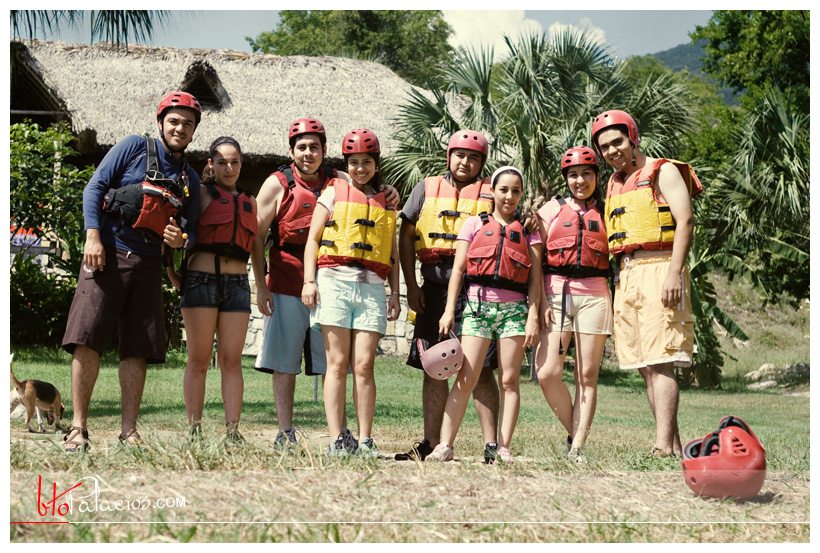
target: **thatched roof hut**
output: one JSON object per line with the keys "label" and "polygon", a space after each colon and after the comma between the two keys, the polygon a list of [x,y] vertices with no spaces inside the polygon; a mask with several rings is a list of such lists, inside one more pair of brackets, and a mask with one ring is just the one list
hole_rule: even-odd
{"label": "thatched roof hut", "polygon": [[392,120],[398,115],[398,106],[406,100],[410,85],[389,69],[377,63],[343,58],[251,54],[230,50],[194,49],[136,46],[118,50],[107,43],[89,45],[39,41],[11,42],[12,92],[12,120],[44,112],[67,119],[80,140],[77,149],[94,161],[124,136],[148,131],[156,135],[155,113],[158,102],[168,91],[185,90],[196,96],[204,106],[203,120],[187,153],[193,162],[204,162],[210,142],[220,135],[232,135],[241,142],[248,169],[256,165],[262,174],[287,159],[287,125],[299,117],[312,116],[322,121],[328,132],[328,158],[341,159],[341,138],[350,129],[364,127],[373,130],[381,141],[383,152],[390,154],[396,145],[392,137]]}

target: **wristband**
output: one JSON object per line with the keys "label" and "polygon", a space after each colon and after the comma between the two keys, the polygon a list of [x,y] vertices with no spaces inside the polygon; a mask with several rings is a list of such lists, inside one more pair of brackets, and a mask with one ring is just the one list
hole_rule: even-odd
{"label": "wristband", "polygon": [[303,285],[311,283],[315,283],[317,281],[313,280],[308,280],[310,281],[305,281],[304,280]]}
{"label": "wristband", "polygon": [[391,295],[400,295],[400,293],[398,292],[391,292]]}

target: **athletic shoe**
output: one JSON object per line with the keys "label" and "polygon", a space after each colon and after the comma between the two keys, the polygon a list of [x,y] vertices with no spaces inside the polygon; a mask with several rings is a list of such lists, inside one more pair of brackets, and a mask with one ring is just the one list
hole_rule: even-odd
{"label": "athletic shoe", "polygon": [[190,444],[197,442],[202,438],[202,432],[201,425],[195,423],[189,430],[187,438],[187,442]]}
{"label": "athletic shoe", "polygon": [[299,443],[296,434],[302,432],[292,427],[283,431],[279,431],[274,441],[274,451],[282,451],[288,449],[298,449]]}
{"label": "athletic shoe", "polygon": [[359,446],[358,440],[354,437],[349,429],[343,427],[341,434],[343,438],[344,445],[347,450],[352,453],[356,452]]}
{"label": "athletic shoe", "polygon": [[370,437],[366,438],[359,444],[358,449],[354,452],[359,456],[370,459],[380,459],[384,457],[382,453],[378,450],[373,440]]}
{"label": "athletic shoe", "polygon": [[326,454],[331,457],[342,458],[348,457],[352,453],[345,448],[343,436],[341,435],[336,438],[326,450]]}
{"label": "athletic shoe", "polygon": [[445,444],[441,443],[435,447],[435,449],[426,457],[426,461],[441,462],[450,461],[454,459],[454,452],[453,448]]}
{"label": "athletic shoe", "polygon": [[395,461],[402,461],[415,460],[424,461],[426,457],[433,452],[433,448],[428,440],[424,439],[419,442],[416,442],[408,452],[395,455]]}
{"label": "athletic shoe", "polygon": [[503,447],[498,447],[497,451],[498,459],[502,461],[507,464],[513,464],[514,462],[513,457],[509,448]]}
{"label": "athletic shoe", "polygon": [[580,448],[572,448],[569,452],[567,456],[572,461],[577,464],[586,464],[587,461]]}
{"label": "athletic shoe", "polygon": [[572,448],[572,436],[570,435],[567,436],[566,445],[566,453],[569,454],[569,453]]}
{"label": "athletic shoe", "polygon": [[498,446],[496,442],[485,443],[484,460],[485,464],[493,464],[498,458]]}

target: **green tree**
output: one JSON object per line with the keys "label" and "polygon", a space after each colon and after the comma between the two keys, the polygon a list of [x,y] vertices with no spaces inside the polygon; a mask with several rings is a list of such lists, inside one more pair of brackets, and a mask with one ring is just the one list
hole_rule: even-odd
{"label": "green tree", "polygon": [[717,10],[706,26],[698,26],[690,35],[693,41],[706,39],[703,71],[740,92],[746,91],[750,97],[758,98],[766,86],[776,86],[785,91],[793,89],[798,109],[808,113],[810,70],[810,15],[808,10],[793,11],[789,10]]}
{"label": "green tree", "polygon": [[168,11],[141,10],[10,10],[10,23],[13,37],[35,39],[40,32],[51,32],[63,27],[78,28],[87,20],[90,25],[90,38],[91,42],[97,39],[110,41],[118,45],[122,42],[127,46],[129,40],[144,41],[150,39],[154,31],[155,23],[163,25],[169,15]]}
{"label": "green tree", "polygon": [[440,11],[408,10],[289,10],[280,12],[280,22],[274,31],[260,33],[255,39],[246,37],[253,51],[280,55],[337,56],[369,59],[384,64],[410,83],[422,86],[440,84],[430,80],[450,61],[453,49],[447,41],[453,30],[443,19]]}

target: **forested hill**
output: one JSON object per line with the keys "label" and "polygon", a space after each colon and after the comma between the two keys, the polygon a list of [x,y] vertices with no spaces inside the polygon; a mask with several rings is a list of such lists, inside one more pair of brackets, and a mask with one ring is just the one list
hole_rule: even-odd
{"label": "forested hill", "polygon": [[[701,70],[702,65],[700,58],[704,57],[703,46],[707,41],[704,39],[694,44],[688,43],[682,44],[667,50],[652,54],[656,58],[662,62],[670,69],[676,72],[687,68],[692,74],[700,77],[709,82],[715,82],[715,80],[703,74]],[[727,104],[736,104],[737,101],[729,88],[725,87],[717,91]]]}

